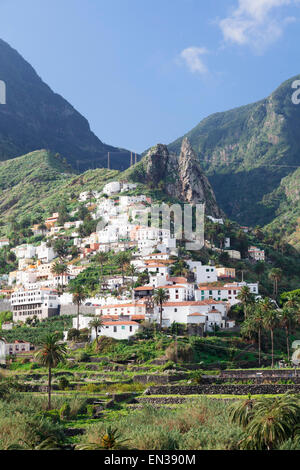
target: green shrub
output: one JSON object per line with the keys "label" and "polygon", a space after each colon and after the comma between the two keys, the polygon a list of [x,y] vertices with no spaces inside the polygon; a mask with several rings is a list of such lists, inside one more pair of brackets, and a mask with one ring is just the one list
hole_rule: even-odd
{"label": "green shrub", "polygon": [[69,403],[64,403],[64,404],[61,408],[59,412],[60,419],[62,420],[66,420],[70,419],[71,413],[71,409]]}
{"label": "green shrub", "polygon": [[58,382],[58,386],[60,390],[67,390],[69,388],[70,384],[69,380],[64,376],[63,376],[59,378]]}
{"label": "green shrub", "polygon": [[79,362],[90,362],[90,355],[86,352],[84,351],[80,353],[79,358]]}
{"label": "green shrub", "polygon": [[43,417],[48,418],[54,423],[59,423],[60,421],[60,414],[59,410],[55,409],[51,409],[53,410],[48,410],[42,411],[38,413],[38,416],[42,416]]}

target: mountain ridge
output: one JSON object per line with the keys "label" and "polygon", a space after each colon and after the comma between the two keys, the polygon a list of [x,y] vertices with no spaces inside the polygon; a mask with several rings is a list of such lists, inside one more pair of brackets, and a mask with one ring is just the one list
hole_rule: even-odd
{"label": "mountain ridge", "polygon": [[111,167],[125,170],[129,165],[131,152],[105,144],[91,131],[88,121],[66,100],[60,95],[52,91],[50,87],[40,78],[32,66],[14,49],[0,38],[0,79],[6,83],[6,104],[0,106],[0,160],[7,160],[43,148],[62,154],[74,168],[80,171],[91,168],[107,166],[107,153],[111,152]]}
{"label": "mountain ridge", "polygon": [[[262,203],[264,197],[272,192],[279,186],[282,179],[295,170],[291,167],[299,165],[300,145],[298,136],[300,124],[300,106],[295,106],[292,102],[292,95],[295,91],[292,87],[292,83],[300,77],[297,75],[284,82],[268,97],[257,102],[235,108],[231,110],[214,114],[206,118],[184,135],[189,139],[214,190],[219,204],[229,217],[244,225],[268,224],[276,217],[276,208],[266,208]],[[172,151],[178,151],[182,137],[167,146]]]}

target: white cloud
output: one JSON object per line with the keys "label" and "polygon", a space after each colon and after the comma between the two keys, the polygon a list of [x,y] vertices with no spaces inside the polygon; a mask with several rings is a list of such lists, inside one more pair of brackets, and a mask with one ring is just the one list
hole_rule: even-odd
{"label": "white cloud", "polygon": [[299,0],[238,0],[238,5],[231,15],[219,21],[219,25],[222,31],[225,41],[234,43],[240,45],[249,45],[254,47],[258,52],[262,52],[266,47],[278,39],[282,35],[285,25],[294,20],[295,18],[280,16],[276,14],[280,7],[289,5],[299,3]]}
{"label": "white cloud", "polygon": [[202,56],[208,53],[207,49],[203,47],[190,47],[183,50],[180,54],[180,58],[183,63],[188,67],[190,71],[194,73],[198,73],[204,75],[208,73],[208,69],[203,61]]}

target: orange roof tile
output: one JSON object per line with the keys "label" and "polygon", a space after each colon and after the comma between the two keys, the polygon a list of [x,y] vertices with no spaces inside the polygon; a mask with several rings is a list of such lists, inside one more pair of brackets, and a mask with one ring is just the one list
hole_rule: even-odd
{"label": "orange roof tile", "polygon": [[117,325],[138,325],[138,323],[133,321],[112,321],[110,322],[104,322],[104,325],[110,325],[108,326]]}

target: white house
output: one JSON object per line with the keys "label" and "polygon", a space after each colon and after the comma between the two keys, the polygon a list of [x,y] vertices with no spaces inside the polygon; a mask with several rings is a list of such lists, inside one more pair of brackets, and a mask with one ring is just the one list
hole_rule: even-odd
{"label": "white house", "polygon": [[195,275],[195,279],[197,283],[208,283],[217,282],[218,278],[216,269],[214,266],[204,265],[199,261],[188,261],[187,263],[190,269]]}
{"label": "white house", "polygon": [[[111,337],[118,340],[126,340],[137,332],[139,328],[139,324],[137,322],[129,320],[123,320],[117,317],[114,321],[113,317],[109,318],[106,317],[104,320],[104,324],[102,328],[99,327],[97,331],[99,336],[104,336]],[[90,329],[90,322],[97,317],[95,316],[89,316],[79,315],[79,329]],[[95,340],[96,336],[95,328],[91,328],[91,341]],[[73,320],[73,328],[77,328],[77,316]]]}
{"label": "white house", "polygon": [[[226,317],[227,310],[227,306],[225,302],[220,302],[213,300],[205,300],[201,301],[192,301],[178,302],[180,301],[172,302],[169,301],[163,304],[163,310],[162,308],[163,318],[163,326],[170,326],[173,322],[180,323],[187,323],[188,315],[195,313],[199,313],[203,314],[207,316],[218,314],[222,317]],[[149,320],[159,321],[160,315],[160,307],[156,305],[154,308],[154,313],[149,315]],[[211,310],[215,313],[210,314]]]}
{"label": "white house", "polygon": [[44,262],[48,263],[53,260],[56,256],[56,254],[53,249],[52,247],[48,247],[46,243],[47,242],[42,242],[41,245],[38,246],[36,250],[37,257]]}
{"label": "white house", "polygon": [[207,216],[207,218],[211,220],[213,223],[223,225],[224,223],[223,219],[222,218],[218,219],[211,216]]}
{"label": "white house", "polygon": [[144,316],[146,313],[146,302],[134,302],[130,301],[126,302],[123,301],[122,303],[119,303],[103,305],[96,309],[96,315],[100,315],[109,316],[113,315],[119,317],[123,315],[132,317],[133,316]]}
{"label": "white house", "polygon": [[114,181],[105,185],[103,189],[103,193],[109,195],[109,196],[116,193],[119,193],[121,189],[121,185],[120,182],[116,181]]}
{"label": "white house", "polygon": [[210,299],[210,300],[227,301],[230,305],[234,305],[240,302],[239,301],[238,296],[243,286],[249,286],[250,292],[257,296],[258,296],[258,283],[253,283],[249,284],[245,282],[242,283],[229,283],[224,285],[218,284],[210,285],[209,283],[205,284],[199,284],[198,289],[195,290],[195,299],[198,301]]}
{"label": "white house", "polygon": [[6,363],[6,344],[4,340],[0,338],[0,365],[5,365]]}
{"label": "white house", "polygon": [[123,207],[128,207],[129,205],[136,204],[147,201],[147,197],[144,195],[141,195],[137,196],[120,196],[120,205]]}
{"label": "white house", "polygon": [[0,249],[4,247],[9,245],[9,239],[5,238],[1,238],[3,239],[0,239]]}
{"label": "white house", "polygon": [[257,247],[253,246],[251,246],[248,251],[250,257],[256,261],[265,261],[265,251]]}
{"label": "white house", "polygon": [[13,251],[18,259],[22,259],[24,258],[29,259],[35,256],[36,254],[37,248],[31,245],[25,244],[24,245],[20,245],[12,249],[11,251]]}
{"label": "white house", "polygon": [[59,302],[56,292],[48,288],[42,288],[34,290],[20,290],[13,293],[11,297],[11,304],[13,315],[13,321],[16,322],[18,321],[25,322],[27,318],[32,318],[36,315],[38,319],[43,319],[51,317],[58,314]]}
{"label": "white house", "polygon": [[138,184],[125,182],[121,184],[121,193],[124,192],[136,189],[137,185]]}
{"label": "white house", "polygon": [[[115,321],[105,321],[104,326],[98,329],[98,336],[104,336],[113,338],[117,340],[128,340],[132,336],[136,334],[140,326],[138,322],[132,321],[126,321],[119,320]],[[95,329],[92,329],[91,334],[91,340],[94,340],[96,338],[96,334]]]}

